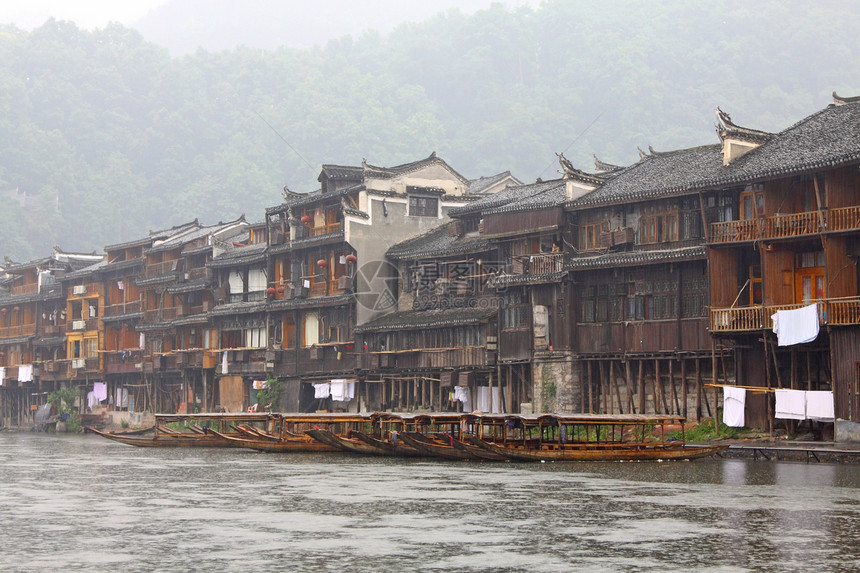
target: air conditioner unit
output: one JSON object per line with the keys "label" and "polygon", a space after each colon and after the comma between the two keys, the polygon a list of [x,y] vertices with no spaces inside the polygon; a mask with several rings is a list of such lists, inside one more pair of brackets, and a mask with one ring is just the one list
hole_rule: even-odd
{"label": "air conditioner unit", "polygon": [[73,287],[73,294],[76,295],[86,295],[87,289],[86,290],[86,285],[77,285]]}
{"label": "air conditioner unit", "polygon": [[72,329],[75,330],[84,330],[85,328],[86,322],[83,320],[73,320],[72,323]]}
{"label": "air conditioner unit", "polygon": [[349,275],[345,275],[338,278],[338,289],[343,291],[352,289],[352,279]]}
{"label": "air conditioner unit", "polygon": [[85,368],[85,359],[73,359],[72,362],[72,368],[77,369],[81,369]]}

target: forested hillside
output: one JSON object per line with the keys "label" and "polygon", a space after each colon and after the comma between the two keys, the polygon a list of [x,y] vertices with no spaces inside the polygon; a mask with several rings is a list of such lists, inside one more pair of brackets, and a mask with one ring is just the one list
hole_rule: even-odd
{"label": "forested hillside", "polygon": [[[244,212],[249,220],[261,219],[265,207],[278,203],[285,183],[294,191],[313,190],[320,163],[358,164],[363,157],[373,164],[390,165],[425,157],[433,150],[469,178],[510,170],[524,181],[558,174],[554,153],[563,151],[579,168],[592,169],[592,153],[613,164],[638,160],[637,146],[664,150],[714,142],[714,107],[719,105],[742,125],[776,131],[827,105],[834,89],[842,95],[860,95],[860,68],[854,63],[860,51],[860,11],[853,2],[818,2],[803,9],[785,2],[629,3],[562,1],[508,11],[498,6],[469,16],[453,11],[417,24],[402,25],[386,36],[372,34],[329,42],[323,49],[265,51],[243,48],[215,53],[201,51],[173,60],[166,49],[147,42],[138,32],[116,25],[90,33],[67,22],[49,21],[32,32],[0,28],[0,254],[20,260],[43,255],[55,244],[67,250],[94,250],[196,217],[207,223],[231,219]],[[16,189],[28,197],[24,207],[8,195]]]}

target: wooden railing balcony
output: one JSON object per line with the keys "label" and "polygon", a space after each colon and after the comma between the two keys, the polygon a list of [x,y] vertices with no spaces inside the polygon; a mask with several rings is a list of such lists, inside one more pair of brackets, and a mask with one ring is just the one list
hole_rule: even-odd
{"label": "wooden railing balcony", "polygon": [[186,272],[188,280],[208,279],[211,278],[211,269],[207,267],[201,267],[197,268],[190,269]]}
{"label": "wooden railing balcony", "polygon": [[110,351],[105,353],[105,371],[109,374],[136,372],[138,369],[137,365],[143,361],[142,351],[139,349],[132,349],[128,350],[122,350]]}
{"label": "wooden railing balcony", "polygon": [[12,338],[26,336],[30,336],[35,334],[35,324],[25,324],[23,325],[9,326],[0,328],[0,338]]}
{"label": "wooden railing balcony", "polygon": [[37,330],[38,335],[44,338],[47,338],[60,336],[64,336],[66,332],[66,324],[64,323],[55,325],[49,324],[41,324]]}
{"label": "wooden railing balcony", "polygon": [[103,310],[105,317],[118,316],[133,313],[140,312],[142,308],[142,305],[140,300],[129,301],[129,302],[110,305],[105,306]]}
{"label": "wooden railing balcony", "polygon": [[312,237],[324,235],[339,232],[341,229],[341,222],[335,222],[327,224],[313,227],[309,227],[309,236]]}
{"label": "wooden railing balcony", "polygon": [[316,282],[311,284],[309,291],[309,297],[317,297],[326,296],[327,292],[327,283],[323,281],[324,282]]}
{"label": "wooden railing balcony", "polygon": [[779,214],[764,218],[711,223],[711,243],[718,243],[789,238],[809,235],[827,231],[860,230],[860,205],[820,211],[814,211],[786,214]]}
{"label": "wooden railing balcony", "polygon": [[[737,332],[750,331],[773,328],[773,322],[771,316],[778,311],[793,310],[803,307],[810,303],[799,303],[795,304],[725,308],[710,308],[710,332]],[[815,301],[818,306],[819,321],[820,325],[849,325],[860,324],[860,296],[841,299],[827,299]]]}
{"label": "wooden railing balcony", "polygon": [[16,285],[12,287],[12,294],[15,295],[33,294],[38,292],[38,283],[32,283],[30,284]]}
{"label": "wooden railing balcony", "polygon": [[826,316],[827,324],[834,325],[851,325],[860,324],[860,297],[855,298],[841,299],[835,299],[827,301],[826,308]]}
{"label": "wooden railing balcony", "polygon": [[559,272],[562,270],[564,263],[564,253],[538,253],[536,254],[513,256],[513,270],[514,274],[525,274],[538,275]]}
{"label": "wooden railing balcony", "polygon": [[826,212],[826,223],[828,231],[839,231],[860,229],[860,206],[852,206],[848,207],[831,209]]}
{"label": "wooden railing balcony", "polygon": [[145,268],[144,275],[146,278],[165,275],[177,271],[181,266],[181,259],[166,261],[159,263],[147,264]]}
{"label": "wooden railing balcony", "polygon": [[180,316],[182,316],[181,307],[169,307],[160,309],[144,310],[144,321],[148,323],[154,323],[170,321]]}

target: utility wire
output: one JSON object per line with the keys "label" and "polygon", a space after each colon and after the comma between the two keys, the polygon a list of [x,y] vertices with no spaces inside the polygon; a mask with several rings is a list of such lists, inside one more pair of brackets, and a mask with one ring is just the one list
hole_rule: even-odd
{"label": "utility wire", "polygon": [[265,118],[255,110],[251,110],[286,144],[309,168],[310,168],[312,172],[316,173],[316,169],[288,142]]}
{"label": "utility wire", "polygon": [[[603,114],[602,110],[571,143],[562,151],[562,155],[567,152],[570,147],[580,139],[599,119]],[[539,177],[542,177],[545,172],[552,166],[555,161],[551,161],[540,174]]]}

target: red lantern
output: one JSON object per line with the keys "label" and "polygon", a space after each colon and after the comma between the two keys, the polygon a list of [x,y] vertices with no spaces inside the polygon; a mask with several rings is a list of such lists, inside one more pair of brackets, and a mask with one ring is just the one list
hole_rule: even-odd
{"label": "red lantern", "polygon": [[268,287],[266,292],[270,297],[275,295],[276,291],[277,290],[273,287]]}
{"label": "red lantern", "polygon": [[285,289],[284,285],[281,285],[277,287],[277,292],[281,294],[285,293]]}
{"label": "red lantern", "polygon": [[306,225],[310,224],[312,220],[313,220],[311,216],[307,215],[305,215],[301,217],[301,221]]}
{"label": "red lantern", "polygon": [[18,312],[20,311],[20,307],[19,306],[15,306],[13,309],[14,312]]}
{"label": "red lantern", "polygon": [[9,311],[8,310],[5,306],[4,308],[0,309],[0,313],[5,314]]}
{"label": "red lantern", "polygon": [[328,262],[324,259],[319,259],[317,262],[317,266],[321,268],[327,268],[328,264]]}
{"label": "red lantern", "polygon": [[356,255],[352,254],[348,254],[345,258],[346,262],[350,264],[354,264],[357,260],[357,259]]}

